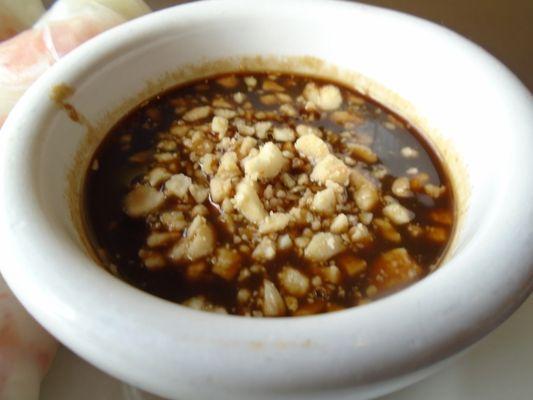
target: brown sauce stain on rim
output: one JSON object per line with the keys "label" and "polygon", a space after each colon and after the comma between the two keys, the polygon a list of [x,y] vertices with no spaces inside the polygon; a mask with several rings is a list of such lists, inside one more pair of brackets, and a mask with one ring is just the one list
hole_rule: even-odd
{"label": "brown sauce stain on rim", "polygon": [[[82,211],[82,205],[79,199],[79,194],[84,181],[79,178],[80,166],[84,161],[84,155],[80,150],[75,154],[72,166],[67,173],[67,189],[65,195],[68,204],[72,222],[80,240],[83,245],[83,249],[98,265],[99,261],[98,255],[94,251],[92,246],[85,232],[85,227],[84,214]],[[75,94],[76,89],[69,85],[63,83],[53,86],[50,97],[60,109],[64,110],[68,117],[74,122],[84,126],[87,130],[86,138],[84,142],[93,136],[94,128],[87,118],[81,113],[67,100]]]}
{"label": "brown sauce stain on rim", "polygon": [[75,89],[68,85],[64,84],[60,84],[53,87],[51,92],[50,97],[56,104],[66,112],[70,119],[74,122],[80,123],[81,121],[80,115],[74,106],[65,100],[74,95]]}
{"label": "brown sauce stain on rim", "polygon": [[173,72],[169,72],[157,79],[146,82],[145,89],[127,99],[113,110],[109,112],[95,124],[90,123],[71,103],[66,103],[65,99],[74,95],[75,90],[67,85],[57,85],[51,95],[52,99],[71,116],[76,116],[72,120],[86,127],[87,133],[74,157],[68,176],[66,195],[69,204],[71,219],[86,252],[100,266],[99,257],[95,252],[86,232],[85,214],[82,210],[84,179],[93,155],[110,128],[125,115],[145,101],[160,93],[178,85],[194,80],[219,74],[235,72],[275,72],[296,73],[329,80],[354,89],[388,108],[419,131],[440,159],[445,173],[450,179],[454,207],[455,221],[448,245],[438,263],[439,267],[454,254],[462,224],[468,208],[470,188],[467,170],[451,141],[445,138],[424,118],[418,114],[414,106],[399,95],[356,72],[347,70],[311,56],[280,57],[276,56],[259,56],[229,58],[183,66]]}

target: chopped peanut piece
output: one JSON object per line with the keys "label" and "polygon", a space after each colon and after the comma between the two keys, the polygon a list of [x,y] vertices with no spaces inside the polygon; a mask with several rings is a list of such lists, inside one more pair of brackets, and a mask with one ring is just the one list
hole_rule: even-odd
{"label": "chopped peanut piece", "polygon": [[437,243],[444,243],[447,241],[448,237],[448,233],[446,229],[441,227],[429,226],[425,228],[425,236],[431,241]]}
{"label": "chopped peanut piece", "polygon": [[268,280],[264,280],[263,285],[263,302],[262,311],[265,316],[280,316],[285,314],[286,310],[285,304],[279,292],[276,287],[272,282]]}
{"label": "chopped peanut piece", "polygon": [[408,253],[405,248],[397,248],[384,253],[380,256],[371,267],[369,278],[369,282],[378,289],[378,293],[384,290],[396,289],[418,279],[423,273],[422,269]]}
{"label": "chopped peanut piece", "polygon": [[152,169],[148,174],[148,180],[149,184],[153,187],[155,187],[167,180],[171,175],[166,169],[161,167],[159,167]]}
{"label": "chopped peanut piece", "polygon": [[255,127],[250,125],[247,125],[244,121],[240,120],[236,120],[235,122],[235,126],[237,127],[238,132],[242,135],[247,136],[251,136],[255,134]]}
{"label": "chopped peanut piece", "polygon": [[241,171],[238,165],[238,158],[235,152],[229,152],[224,154],[221,158],[219,167],[217,171],[216,176],[224,179],[229,179],[235,177],[241,176]]}
{"label": "chopped peanut piece", "polygon": [[234,101],[239,104],[241,104],[245,101],[246,97],[246,95],[245,94],[241,92],[238,92],[233,95],[233,97]]}
{"label": "chopped peanut piece", "polygon": [[274,81],[270,80],[265,80],[262,86],[263,90],[268,91],[282,92],[285,91],[285,88]]}
{"label": "chopped peanut piece", "polygon": [[330,116],[331,120],[338,124],[343,125],[349,123],[359,123],[363,120],[358,115],[347,111],[335,111]]}
{"label": "chopped peanut piece", "polygon": [[140,257],[143,261],[144,266],[149,270],[159,270],[167,266],[167,262],[165,257],[158,253],[148,252],[141,250]]}
{"label": "chopped peanut piece", "polygon": [[292,296],[286,296],[284,299],[288,310],[292,312],[295,312],[298,308],[299,304],[298,303],[298,299]]}
{"label": "chopped peanut piece", "polygon": [[330,228],[331,232],[340,234],[345,232],[348,231],[349,227],[349,223],[348,219],[345,214],[340,213],[336,218],[335,216],[335,218],[331,224]]}
{"label": "chopped peanut piece", "polygon": [[206,154],[199,159],[199,164],[203,172],[208,175],[213,175],[215,172],[215,161],[216,163],[215,157],[211,154]]}
{"label": "chopped peanut piece", "polygon": [[234,204],[235,206],[247,220],[258,225],[268,216],[252,182],[248,180],[243,180],[238,185],[236,194],[234,198]]}
{"label": "chopped peanut piece", "polygon": [[415,238],[419,238],[423,233],[424,232],[423,228],[416,224],[409,224],[407,227],[407,231],[411,237]]}
{"label": "chopped peanut piece", "polygon": [[330,266],[322,268],[321,271],[321,275],[326,282],[330,282],[331,283],[336,284],[340,283],[341,278],[341,272],[338,267],[334,265],[330,265]]}
{"label": "chopped peanut piece", "polygon": [[186,275],[187,279],[193,281],[197,281],[199,280],[206,274],[207,270],[207,263],[204,261],[196,261],[189,264],[186,269]]}
{"label": "chopped peanut piece", "polygon": [[213,229],[203,216],[196,216],[192,222],[187,232],[187,238],[188,242],[187,251],[187,255],[188,259],[193,261],[210,254],[214,251],[215,241],[215,235]]}
{"label": "chopped peanut piece", "polygon": [[267,237],[264,237],[254,250],[251,257],[259,261],[266,261],[270,260],[274,258],[276,254],[276,249],[275,244],[272,240]]}
{"label": "chopped peanut piece", "polygon": [[343,100],[340,91],[336,86],[332,85],[326,85],[319,88],[313,83],[308,83],[305,88],[303,94],[305,98],[313,103],[323,110],[329,111],[337,109],[341,106]]}
{"label": "chopped peanut piece", "polygon": [[249,76],[244,78],[245,83],[249,88],[253,88],[257,85],[257,81],[255,77],[251,76]]}
{"label": "chopped peanut piece", "polygon": [[301,297],[305,295],[309,289],[310,285],[309,278],[298,270],[289,266],[285,266],[278,275],[281,285],[285,290],[285,291],[293,296],[297,297]]}
{"label": "chopped peanut piece", "polygon": [[356,257],[356,256],[350,253],[346,253],[339,256],[336,260],[337,264],[344,273],[350,277],[354,277],[366,271],[367,267],[367,263],[364,259]]}
{"label": "chopped peanut piece", "polygon": [[166,226],[168,230],[173,231],[181,231],[185,229],[187,225],[187,221],[185,219],[183,212],[177,211],[168,211],[160,215],[160,219],[162,223]]}
{"label": "chopped peanut piece", "polygon": [[447,210],[442,209],[438,209],[430,212],[429,215],[431,220],[437,223],[445,225],[452,225],[453,223],[453,216],[451,212]]}
{"label": "chopped peanut piece", "polygon": [[193,185],[189,186],[189,191],[197,203],[203,203],[207,198],[209,194],[209,188],[204,187],[200,185],[195,184],[191,184]]}
{"label": "chopped peanut piece", "polygon": [[333,155],[329,154],[319,161],[314,168],[310,177],[312,181],[324,184],[329,180],[333,181],[341,185],[346,186],[349,182],[350,170],[343,162]]}
{"label": "chopped peanut piece", "polygon": [[348,146],[351,155],[358,159],[370,164],[378,162],[378,157],[368,146],[356,143],[350,143]]}
{"label": "chopped peanut piece", "polygon": [[338,195],[343,194],[344,192],[344,187],[339,184],[338,183],[331,180],[326,180],[325,185],[327,188],[331,189]]}
{"label": "chopped peanut piece", "polygon": [[238,151],[239,158],[243,158],[247,156],[253,148],[255,148],[257,144],[257,140],[251,137],[245,137],[242,141]]}
{"label": "chopped peanut piece", "polygon": [[424,185],[429,181],[429,175],[425,173],[419,173],[417,174],[411,178],[410,182],[411,190],[412,190],[416,192],[422,191],[424,189]]}
{"label": "chopped peanut piece", "polygon": [[282,153],[276,145],[272,142],[268,142],[261,147],[259,153],[255,156],[246,158],[244,161],[244,168],[246,176],[252,180],[265,179],[270,179],[276,177],[281,172],[282,168],[286,165],[286,161]]}
{"label": "chopped peanut piece", "polygon": [[331,215],[334,213],[336,206],[336,199],[335,192],[332,188],[327,188],[315,194],[311,207],[313,210],[325,215]]}
{"label": "chopped peanut piece", "polygon": [[227,314],[227,311],[223,307],[217,306],[211,303],[203,296],[196,296],[187,300],[182,303],[183,305],[193,309],[221,314]]}
{"label": "chopped peanut piece", "polygon": [[219,138],[223,138],[226,133],[228,129],[229,124],[227,119],[221,116],[214,116],[211,125],[211,130],[216,133],[218,134]]}
{"label": "chopped peanut piece", "polygon": [[399,225],[403,225],[408,223],[414,219],[414,214],[410,211],[398,203],[393,203],[388,205],[383,208],[383,215],[390,219],[394,224]]}
{"label": "chopped peanut piece", "polygon": [[286,234],[285,235],[279,236],[277,246],[279,250],[287,250],[291,248],[293,243],[291,238],[290,235]]}
{"label": "chopped peanut piece", "polygon": [[288,174],[283,174],[281,178],[282,178],[283,183],[287,188],[291,188],[295,186],[296,184],[296,183],[292,177]]}
{"label": "chopped peanut piece", "polygon": [[379,218],[374,219],[374,224],[376,225],[377,229],[381,236],[387,240],[392,242],[397,243],[401,242],[401,235],[388,220],[383,219]]}
{"label": "chopped peanut piece", "polygon": [[[279,109],[281,113],[283,113],[286,115],[290,115],[286,113],[287,109],[288,111],[287,106],[295,111],[291,104],[293,99],[292,100],[291,96],[285,93],[278,93],[280,92],[276,93],[276,97],[279,101],[280,103],[284,103]],[[295,112],[294,116],[296,116],[298,112]]]}
{"label": "chopped peanut piece", "polygon": [[210,106],[199,106],[201,107],[196,107],[190,110],[183,115],[183,120],[190,122],[195,121],[206,118],[207,117],[211,114],[212,110]]}
{"label": "chopped peanut piece", "polygon": [[183,174],[176,174],[171,177],[165,184],[165,190],[167,194],[175,196],[185,201],[190,186],[191,186],[192,182],[191,178]]}
{"label": "chopped peanut piece", "polygon": [[164,194],[151,187],[145,186],[137,186],[125,197],[124,204],[125,213],[134,218],[145,216],[158,208],[164,201]]}
{"label": "chopped peanut piece", "polygon": [[400,177],[395,180],[392,185],[391,189],[394,195],[403,198],[413,197],[413,193],[410,189],[410,183],[408,178],[406,177]]}
{"label": "chopped peanut piece", "polygon": [[198,215],[207,216],[209,213],[209,209],[208,211],[207,207],[202,204],[197,204],[197,205],[193,207],[190,213],[192,217],[194,217]]}
{"label": "chopped peanut piece", "polygon": [[220,78],[217,79],[217,83],[222,86],[229,89],[234,88],[239,84],[239,82],[236,76],[232,75],[229,76]]}
{"label": "chopped peanut piece", "polygon": [[243,304],[249,301],[251,297],[251,292],[247,289],[240,289],[237,293],[237,301],[241,304]]}
{"label": "chopped peanut piece", "polygon": [[148,247],[159,247],[164,246],[170,243],[179,239],[179,235],[173,232],[152,232],[147,238],[147,243]]}
{"label": "chopped peanut piece", "polygon": [[260,101],[265,105],[273,105],[278,103],[278,99],[275,95],[271,94],[267,94],[269,95],[264,95],[260,97]]}
{"label": "chopped peanut piece", "polygon": [[274,128],[273,131],[273,137],[276,141],[285,142],[291,142],[295,140],[295,135],[294,131],[290,128]]}
{"label": "chopped peanut piece", "polygon": [[302,136],[296,141],[295,146],[296,150],[302,155],[309,159],[313,162],[317,162],[321,160],[325,157],[330,153],[329,149],[327,145],[323,140],[316,136],[312,134],[307,134]]}
{"label": "chopped peanut piece", "polygon": [[[224,118],[228,120],[229,120],[235,117],[238,114],[234,111],[226,108],[218,108],[214,110],[214,115]],[[228,104],[223,107],[230,107],[232,106]]]}
{"label": "chopped peanut piece", "polygon": [[373,213],[369,212],[361,212],[359,216],[360,221],[364,224],[367,225],[369,225],[372,221],[374,217]]}
{"label": "chopped peanut piece", "polygon": [[274,213],[270,212],[272,213],[266,217],[259,225],[259,233],[264,234],[280,231],[286,228],[289,223],[290,219],[290,215],[286,213]]}
{"label": "chopped peanut piece", "polygon": [[369,178],[362,172],[359,169],[355,168],[357,169],[352,169],[350,176],[350,183],[357,189],[365,185],[373,185],[373,183],[370,178]]}
{"label": "chopped peanut piece", "polygon": [[186,135],[190,129],[190,126],[186,125],[175,125],[170,128],[170,133],[173,135],[180,137],[182,137]]}
{"label": "chopped peanut piece", "polygon": [[229,213],[233,212],[234,208],[233,203],[230,198],[227,198],[223,200],[222,205],[222,209],[224,213]]}
{"label": "chopped peanut piece", "polygon": [[264,121],[266,122],[257,122],[254,126],[257,138],[264,139],[267,137],[268,130],[269,131],[272,126],[271,122]]}
{"label": "chopped peanut piece", "polygon": [[212,102],[212,106],[215,107],[219,108],[228,109],[232,107],[232,104],[223,98],[217,97]]}
{"label": "chopped peanut piece", "polygon": [[215,176],[211,179],[210,184],[210,193],[211,197],[214,202],[219,203],[230,196],[232,192],[233,188],[230,180],[220,178]]}
{"label": "chopped peanut piece", "polygon": [[[294,117],[298,115],[298,113],[294,107],[290,104],[282,104],[279,109],[282,114],[287,116]],[[278,99],[279,97],[281,95],[278,95]],[[294,141],[294,139],[290,140],[293,141]]]}
{"label": "chopped peanut piece", "polygon": [[335,256],[344,250],[345,246],[340,236],[328,232],[328,233],[321,232],[314,235],[305,249],[304,256],[311,261],[325,261]]}
{"label": "chopped peanut piece", "polygon": [[188,244],[186,239],[184,238],[183,238],[173,246],[172,247],[169,252],[168,256],[172,261],[177,262],[182,262],[186,261]]}
{"label": "chopped peanut piece", "polygon": [[371,211],[376,205],[379,199],[377,188],[373,184],[369,183],[361,186],[355,193],[355,201],[358,207],[363,211]]}
{"label": "chopped peanut piece", "polygon": [[215,256],[215,260],[212,269],[213,273],[221,277],[226,280],[230,281],[236,276],[239,271],[241,264],[241,257],[238,251],[225,248],[220,248],[216,250]]}
{"label": "chopped peanut piece", "polygon": [[431,197],[436,199],[440,197],[445,191],[446,190],[444,186],[439,186],[441,187],[431,184],[426,184],[424,187],[424,192]]}
{"label": "chopped peanut piece", "polygon": [[318,137],[322,136],[321,135],[320,129],[317,128],[313,126],[305,125],[301,124],[296,127],[296,131],[298,136],[299,137],[307,135],[314,135]]}
{"label": "chopped peanut piece", "polygon": [[403,157],[408,158],[414,158],[418,157],[418,151],[410,147],[404,147],[401,149],[401,153]]}

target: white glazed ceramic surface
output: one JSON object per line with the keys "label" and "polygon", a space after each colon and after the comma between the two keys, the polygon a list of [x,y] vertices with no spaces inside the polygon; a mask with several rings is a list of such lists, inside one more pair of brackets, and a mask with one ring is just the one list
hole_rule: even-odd
{"label": "white glazed ceramic surface", "polygon": [[[79,355],[118,378],[165,397],[185,399],[363,399],[393,391],[423,377],[498,325],[526,298],[533,286],[533,227],[533,182],[530,178],[533,116],[532,96],[502,65],[473,44],[440,27],[399,13],[351,3],[304,0],[268,1],[225,0],[195,3],[149,15],[99,36],[58,63],[28,91],[7,120],[0,138],[0,232],[3,249],[2,273],[18,297],[42,324]],[[65,83],[77,89],[69,101],[90,121],[96,122],[143,89],[146,82],[187,64],[226,57],[258,54],[285,56],[311,55],[373,79],[410,102],[456,149],[468,171],[471,192],[469,206],[454,256],[431,276],[397,294],[365,306],[331,314],[291,319],[255,319],[207,314],[184,308],[141,292],[104,272],[86,255],[70,217],[67,197],[67,174],[88,130],[69,120],[48,96],[55,85]]]}
{"label": "white glazed ceramic surface", "polygon": [[[427,379],[404,389],[380,398],[382,400],[525,400],[530,398],[533,391],[533,382],[531,378],[531,368],[533,364],[533,346],[531,346],[531,333],[533,329],[533,297],[531,296],[508,320],[480,342],[462,358]],[[40,400],[162,400],[162,398],[145,393],[128,386],[96,369],[73,354],[65,348],[61,348],[57,356],[52,369],[43,383]]]}

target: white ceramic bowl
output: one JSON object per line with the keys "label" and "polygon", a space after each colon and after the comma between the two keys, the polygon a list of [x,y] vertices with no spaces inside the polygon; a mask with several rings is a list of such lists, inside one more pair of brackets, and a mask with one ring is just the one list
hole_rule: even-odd
{"label": "white ceramic bowl", "polygon": [[[28,310],[67,346],[103,370],[144,389],[174,399],[361,399],[380,395],[418,380],[498,326],[527,296],[533,287],[533,181],[529,173],[533,168],[533,111],[531,95],[501,64],[478,47],[439,26],[402,14],[348,2],[300,0],[268,1],[225,0],[195,3],[159,12],[121,26],[89,42],[57,64],[27,92],[5,124],[0,139],[0,229],[2,248],[2,274]],[[86,251],[76,216],[77,194],[88,156],[104,132],[126,108],[166,86],[196,74],[232,67],[241,56],[270,55],[268,67],[307,70],[348,80],[381,99],[430,133],[450,164],[463,211],[454,246],[445,264],[429,277],[403,291],[369,305],[325,315],[288,319],[259,319],[214,315],[184,308],[139,291],[100,269]],[[59,83],[76,89],[72,97],[51,99],[50,94]],[[57,103],[71,103],[82,117],[82,123],[72,122]],[[328,62],[319,63],[282,61],[284,57],[313,56]],[[265,61],[246,59],[250,68]],[[223,58],[227,60],[204,67],[197,66]]]}

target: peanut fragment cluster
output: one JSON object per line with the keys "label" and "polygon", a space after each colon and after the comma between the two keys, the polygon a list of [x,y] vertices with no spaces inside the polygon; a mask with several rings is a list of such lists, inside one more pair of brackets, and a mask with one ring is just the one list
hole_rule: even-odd
{"label": "peanut fragment cluster", "polygon": [[[368,110],[364,98],[334,84],[292,75],[261,74],[241,75],[231,74],[196,84],[192,93],[170,99],[175,114],[169,128],[158,133],[150,155],[136,153],[129,157],[129,163],[143,165],[146,172],[136,179],[123,199],[123,210],[131,219],[143,219],[148,227],[145,243],[138,251],[143,267],[152,272],[177,268],[186,281],[205,288],[214,280],[225,282],[231,289],[231,298],[222,304],[207,290],[185,299],[182,304],[201,310],[255,316],[303,315],[336,310],[360,304],[419,279],[428,271],[418,255],[409,253],[407,244],[417,240],[444,248],[448,239],[453,218],[450,210],[435,209],[421,220],[416,218],[420,199],[429,204],[447,194],[447,188],[416,167],[395,178],[383,163],[372,132],[362,130]],[[419,158],[419,150],[404,145],[396,156],[406,160]],[[390,116],[382,129],[405,129],[403,123]],[[159,118],[158,109],[147,107],[145,112],[155,120]]]}

